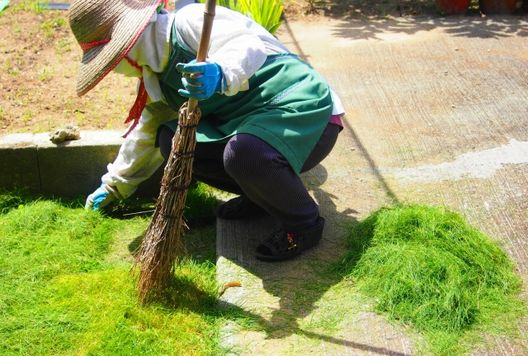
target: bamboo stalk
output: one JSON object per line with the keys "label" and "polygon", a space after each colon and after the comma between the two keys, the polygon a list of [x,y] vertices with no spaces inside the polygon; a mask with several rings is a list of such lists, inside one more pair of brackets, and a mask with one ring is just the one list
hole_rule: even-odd
{"label": "bamboo stalk", "polygon": [[[173,139],[171,153],[165,168],[159,196],[153,216],[140,248],[138,258],[140,265],[140,274],[138,284],[138,289],[140,302],[145,303],[167,287],[178,259],[185,254],[185,248],[183,242],[183,237],[186,226],[183,215],[187,191],[192,179],[192,167],[196,142],[196,129],[201,117],[197,99],[190,98],[180,109],[178,127]],[[207,54],[215,11],[216,0],[207,0],[205,5],[204,20],[197,58],[198,62],[205,61]]]}

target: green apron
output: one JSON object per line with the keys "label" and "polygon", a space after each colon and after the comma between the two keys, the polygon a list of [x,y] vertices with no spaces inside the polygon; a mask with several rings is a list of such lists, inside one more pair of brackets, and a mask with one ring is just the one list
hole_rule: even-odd
{"label": "green apron", "polygon": [[[280,152],[288,161],[296,173],[299,173],[305,161],[315,146],[327,124],[332,111],[332,102],[328,84],[313,68],[292,54],[269,55],[264,65],[249,79],[249,89],[232,96],[217,94],[199,103],[202,116],[197,129],[197,141],[202,143],[226,140],[236,134],[242,133],[257,136]],[[174,24],[173,26],[172,37],[172,47],[169,63],[160,77],[160,87],[170,107],[176,112],[187,99],[178,95],[178,89],[182,89],[181,74],[175,68],[177,63],[186,63],[195,58],[195,54],[176,40]],[[165,124],[175,131],[177,122]]]}

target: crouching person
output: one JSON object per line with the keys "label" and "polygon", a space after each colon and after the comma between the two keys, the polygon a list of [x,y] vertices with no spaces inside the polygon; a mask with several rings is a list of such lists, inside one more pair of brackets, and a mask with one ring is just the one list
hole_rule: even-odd
{"label": "crouching person", "polygon": [[207,62],[195,62],[203,21],[204,5],[191,4],[174,13],[167,13],[159,0],[129,2],[124,0],[73,1],[70,12],[71,27],[84,52],[77,88],[78,95],[82,95],[92,88],[111,70],[140,79],[137,99],[128,118],[131,123],[128,134],[115,161],[108,166],[108,171],[102,178],[102,185],[88,197],[86,207],[92,209],[101,208],[115,200],[129,197],[141,182],[150,177],[169,155],[177,121],[177,111],[190,97],[198,99],[202,117],[197,130],[197,145],[194,158],[193,173],[195,179],[239,196],[218,206],[217,217],[225,219],[243,219],[268,214],[281,221],[281,229],[270,234],[256,249],[256,257],[265,261],[277,261],[289,259],[317,245],[322,236],[325,221],[298,175],[315,167],[330,153],[342,128],[340,118],[343,113],[341,104],[324,79],[312,67],[290,52],[276,38],[255,22],[241,14],[222,7],[217,7]]}

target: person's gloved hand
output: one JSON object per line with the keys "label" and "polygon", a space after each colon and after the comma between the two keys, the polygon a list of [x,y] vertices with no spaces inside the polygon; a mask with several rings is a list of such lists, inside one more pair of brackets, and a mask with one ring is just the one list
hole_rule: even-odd
{"label": "person's gloved hand", "polygon": [[95,211],[108,205],[112,202],[117,199],[115,195],[111,191],[114,190],[105,184],[103,184],[87,197],[85,205],[85,209],[90,209]]}
{"label": "person's gloved hand", "polygon": [[182,82],[185,89],[178,90],[179,94],[187,98],[191,97],[198,100],[205,100],[212,96],[215,92],[220,91],[222,80],[222,72],[221,68],[217,63],[211,62],[197,62],[194,60],[186,64],[182,63],[177,64],[176,69],[183,75]]}

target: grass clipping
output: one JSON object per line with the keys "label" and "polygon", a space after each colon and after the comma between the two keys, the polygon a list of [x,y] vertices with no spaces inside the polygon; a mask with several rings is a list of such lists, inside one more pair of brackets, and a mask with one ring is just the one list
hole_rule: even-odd
{"label": "grass clipping", "polygon": [[398,206],[379,210],[352,228],[349,239],[350,249],[345,261],[345,273],[354,278],[360,291],[374,298],[376,311],[386,314],[393,320],[398,320],[424,334],[433,353],[460,352],[464,348],[462,339],[472,342],[483,332],[502,333],[516,330],[515,318],[521,316],[525,309],[518,296],[521,289],[521,280],[515,273],[512,263],[499,246],[484,234],[467,224],[461,216],[444,208],[415,206]]}

